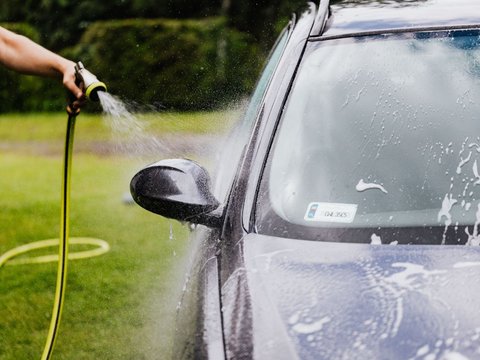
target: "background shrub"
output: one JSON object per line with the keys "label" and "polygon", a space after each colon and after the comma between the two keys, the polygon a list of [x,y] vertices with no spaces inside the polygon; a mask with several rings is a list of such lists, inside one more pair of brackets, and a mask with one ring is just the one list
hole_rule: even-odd
{"label": "background shrub", "polygon": [[[192,110],[209,109],[223,105],[238,97],[248,94],[255,82],[263,58],[258,47],[251,36],[228,27],[224,18],[216,17],[199,20],[145,19],[114,20],[94,22],[81,38],[78,44],[59,53],[75,61],[80,60],[108,86],[110,92],[132,101],[158,108],[181,110]],[[58,80],[19,75],[11,71],[0,68],[0,112],[45,111],[62,110],[65,105],[66,94]],[[26,24],[16,23],[8,23],[3,26],[37,41],[39,36],[35,29]]]}
{"label": "background shrub", "polygon": [[224,19],[216,17],[199,20],[145,19],[117,20],[97,22],[87,30],[76,47],[67,50],[64,54],[71,58],[79,59],[105,82],[111,92],[132,100],[161,107],[187,110],[211,108],[229,102],[237,96],[246,94],[252,87],[258,74],[260,53],[250,36],[227,27]]}

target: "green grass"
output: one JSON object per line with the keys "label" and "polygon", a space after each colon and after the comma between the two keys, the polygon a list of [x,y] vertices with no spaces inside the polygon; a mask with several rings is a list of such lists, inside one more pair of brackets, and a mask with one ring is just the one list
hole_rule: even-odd
{"label": "green grass", "polygon": [[[195,133],[199,134],[214,133],[223,133],[230,125],[237,113],[230,111],[212,112],[173,113],[167,112],[138,115],[138,119],[143,122],[147,131],[154,134],[177,133]],[[0,114],[0,141],[56,141],[64,139],[65,133],[66,113],[37,113],[32,114]],[[109,140],[111,136],[111,130],[102,119],[102,115],[97,114],[81,113],[78,118],[82,133],[88,135],[88,140]]]}
{"label": "green grass", "polygon": [[[183,259],[188,245],[186,228],[173,221],[169,221],[133,205],[123,204],[122,197],[128,190],[129,179],[142,164],[139,160],[114,156],[98,156],[94,154],[74,153],[72,177],[71,235],[101,238],[109,242],[112,251],[99,257],[70,262],[65,306],[59,335],[54,355],[54,359],[140,359],[169,358],[171,347],[176,294],[183,282]],[[61,141],[64,136],[65,114],[36,114],[30,115],[0,115],[0,147],[0,166],[0,254],[24,243],[58,237],[60,177],[62,161],[60,153],[36,153],[36,140]],[[50,264],[7,266],[0,268],[0,359],[39,359],[46,338],[53,301],[57,263]],[[152,124],[154,131],[200,133],[218,129],[224,118],[229,115],[225,113],[202,113],[198,114],[168,114],[168,120]],[[107,139],[110,135],[96,115],[82,114],[77,123],[77,137],[84,138]],[[31,147],[31,153],[25,155],[23,147]],[[23,144],[19,149],[12,144]],[[169,239],[172,228],[174,239]]]}

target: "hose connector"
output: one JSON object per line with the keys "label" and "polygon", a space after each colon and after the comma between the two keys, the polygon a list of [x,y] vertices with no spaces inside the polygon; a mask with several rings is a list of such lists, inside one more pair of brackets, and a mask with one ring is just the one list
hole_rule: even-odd
{"label": "hose connector", "polygon": [[107,91],[107,87],[103,82],[99,81],[97,77],[85,68],[83,64],[80,61],[75,64],[75,72],[76,78],[78,82],[83,83],[85,91],[86,98],[94,101],[99,101],[98,91]]}

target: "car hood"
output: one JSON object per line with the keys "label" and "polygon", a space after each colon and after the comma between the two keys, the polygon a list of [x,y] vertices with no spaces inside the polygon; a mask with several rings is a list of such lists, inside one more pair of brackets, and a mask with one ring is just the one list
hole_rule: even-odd
{"label": "car hood", "polygon": [[480,351],[480,248],[467,246],[433,246],[348,244],[305,241],[250,235],[244,241],[245,273],[251,298],[254,348],[255,358],[300,359],[456,359],[479,358]]}

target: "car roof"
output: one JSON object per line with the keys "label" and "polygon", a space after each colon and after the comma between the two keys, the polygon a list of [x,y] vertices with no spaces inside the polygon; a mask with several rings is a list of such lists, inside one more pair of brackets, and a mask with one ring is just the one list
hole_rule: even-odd
{"label": "car roof", "polygon": [[480,25],[480,1],[475,0],[358,0],[345,0],[332,3],[330,8],[331,14],[321,37],[334,37],[360,33],[377,32],[387,32],[391,30],[407,30],[427,28],[470,27]]}

